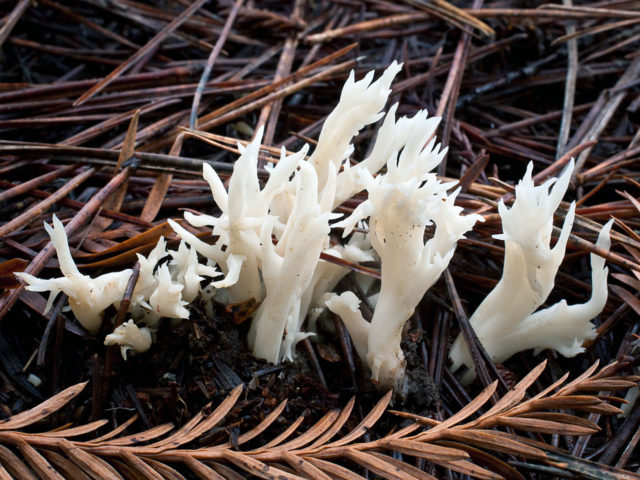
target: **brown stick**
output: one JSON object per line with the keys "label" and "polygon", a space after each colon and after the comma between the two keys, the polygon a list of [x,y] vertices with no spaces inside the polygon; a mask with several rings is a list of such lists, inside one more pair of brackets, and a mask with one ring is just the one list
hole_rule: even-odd
{"label": "brown stick", "polygon": [[61,176],[78,168],[78,164],[73,164],[58,168],[50,172],[32,179],[8,189],[0,193],[0,202],[2,202],[19,195],[27,193],[31,190],[47,183]]}
{"label": "brown stick", "polygon": [[[471,38],[470,34],[463,32],[456,48],[452,65],[436,112],[436,116],[442,116],[446,109],[446,115],[443,123],[441,140],[444,145],[448,145],[453,125],[453,119],[464,72],[466,66]],[[445,155],[442,161],[438,166],[438,174],[443,176],[446,172],[447,160],[447,155]],[[473,4],[473,9],[478,9],[482,6],[483,0],[475,0]]]}
{"label": "brown stick", "polygon": [[[170,187],[173,177],[172,173],[165,173],[163,172],[158,175],[150,193],[144,205],[140,218],[145,221],[152,222],[160,210],[164,199]],[[184,134],[179,134],[176,138],[169,153],[171,155],[179,155],[181,150],[184,138]]]}
{"label": "brown stick", "polygon": [[[569,137],[573,110],[575,99],[575,92],[576,82],[579,64],[578,63],[578,51],[576,39],[570,39],[567,44],[568,56],[567,74],[565,84],[565,93],[560,131],[558,135],[558,139],[556,153],[556,158],[560,157],[563,153],[566,147]],[[567,35],[575,34],[575,25],[567,24]],[[563,5],[571,6],[572,0],[563,0]]]}
{"label": "brown stick", "polygon": [[20,0],[16,5],[12,12],[6,19],[0,31],[0,49],[8,37],[16,24],[23,14],[25,13],[31,2],[31,0]]}
{"label": "brown stick", "polygon": [[68,182],[49,197],[37,203],[10,221],[0,227],[0,238],[23,226],[48,209],[54,204],[67,195],[74,189],[92,176],[97,171],[93,168],[90,168],[82,172]]}
{"label": "brown stick", "polygon": [[231,28],[242,5],[244,0],[236,0],[236,1],[224,25],[224,27],[208,59],[195,92],[192,104],[189,126],[193,129],[197,128],[197,113],[203,91],[215,62],[230,32]]}
{"label": "brown stick", "polygon": [[98,93],[137,62],[146,56],[146,54],[153,49],[168,36],[172,33],[205,3],[207,0],[196,0],[192,5],[185,9],[182,13],[166,26],[143,47],[109,74],[103,79],[78,98],[73,104],[73,106],[79,106]]}
{"label": "brown stick", "polygon": [[261,107],[266,104],[279,98],[282,98],[313,84],[324,80],[339,72],[349,69],[356,63],[353,59],[328,68],[312,76],[295,83],[240,108],[201,124],[200,128],[206,130],[225,123],[229,121]]}

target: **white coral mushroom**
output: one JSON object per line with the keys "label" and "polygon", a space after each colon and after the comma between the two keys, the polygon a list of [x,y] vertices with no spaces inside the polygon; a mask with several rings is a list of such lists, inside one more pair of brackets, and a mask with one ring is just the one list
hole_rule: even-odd
{"label": "white coral mushroom", "polygon": [[[369,216],[369,232],[371,244],[382,260],[381,288],[369,332],[366,361],[372,372],[372,378],[385,388],[399,387],[404,375],[404,356],[400,347],[403,326],[429,287],[437,280],[452,258],[458,240],[481,218],[477,215],[462,216],[460,207],[454,206],[457,191],[448,196],[446,192],[453,184],[441,183],[431,171],[441,160],[444,153],[433,140],[423,148],[438,123],[426,118],[426,112],[420,112],[408,123],[411,133],[406,137],[406,144],[397,161],[393,158],[387,162],[388,172],[375,178],[366,170],[361,170],[361,178],[370,198],[357,207],[352,216],[335,225],[345,227],[345,236],[357,222]],[[425,228],[433,222],[436,226],[434,236],[425,243],[424,238]]]}
{"label": "white coral mushroom", "polygon": [[199,264],[198,262],[196,249],[188,247],[184,241],[181,241],[177,251],[169,251],[172,258],[170,265],[172,277],[175,281],[183,285],[182,300],[188,303],[194,300],[200,291],[201,283],[205,276],[212,278],[219,276],[221,274],[212,266]]}
{"label": "white coral mushroom", "polygon": [[[550,244],[554,213],[567,189],[573,166],[572,161],[560,177],[551,179],[539,186],[534,186],[531,174],[533,165],[529,164],[525,175],[516,187],[515,201],[509,210],[501,201],[499,211],[503,225],[503,234],[494,237],[505,240],[505,258],[502,278],[476,310],[470,319],[470,323],[483,346],[494,361],[502,362],[517,352],[533,348],[537,351],[549,348],[569,357],[581,353],[583,340],[594,338],[595,330],[590,322],[604,307],[607,297],[607,270],[604,266],[604,258],[591,254],[592,276],[592,298],[585,304],[568,306],[564,300],[546,309],[534,313],[546,300],[553,287],[556,274],[564,255],[575,212],[575,206],[572,202],[568,211],[558,240],[552,249]],[[454,371],[465,365],[471,369],[473,364],[462,337],[458,335],[449,352]],[[611,221],[601,231],[597,242],[598,246],[608,250]],[[475,372],[469,369],[463,380],[467,382],[474,378]]]}
{"label": "white coral mushroom", "polygon": [[[283,148],[280,162],[270,171],[270,177],[263,189],[260,188],[257,170],[258,156],[263,132],[262,128],[257,132],[254,140],[245,147],[238,143],[241,154],[235,164],[227,192],[216,172],[207,164],[203,163],[203,175],[209,184],[216,203],[223,213],[218,217],[207,215],[195,215],[189,212],[185,213],[185,219],[191,224],[198,227],[207,226],[213,227],[213,235],[221,237],[215,245],[208,245],[201,241],[174,222],[170,222],[176,233],[200,253],[222,267],[227,274],[232,273],[222,285],[228,288],[229,302],[239,302],[251,299],[261,300],[264,295],[260,274],[261,263],[260,236],[261,229],[267,219],[272,199],[286,188],[286,182],[297,166],[300,159],[304,157],[306,149],[287,157]],[[242,268],[239,269],[238,261],[242,261]]]}
{"label": "white coral mushroom", "polygon": [[63,292],[68,296],[70,306],[75,316],[83,327],[93,334],[97,333],[102,323],[102,312],[111,305],[121,300],[132,272],[131,268],[120,272],[107,273],[96,278],[80,273],[71,255],[68,243],[68,239],[63,225],[54,214],[52,227],[45,223],[44,226],[56,250],[61,270],[64,276],[56,279],[41,279],[26,273],[15,273],[28,284],[27,290],[40,292],[51,291],[44,314],[48,311],[58,293]]}
{"label": "white coral mushroom", "polygon": [[[262,130],[257,131],[254,140],[245,147],[239,145],[240,158],[236,161],[227,192],[214,170],[205,164],[203,170],[215,200],[222,213],[218,217],[185,213],[185,219],[192,225],[213,227],[213,235],[220,237],[214,246],[207,244],[175,222],[169,222],[178,235],[201,254],[218,264],[227,277],[211,285],[224,290],[217,298],[239,303],[252,298],[263,301],[254,318],[249,340],[256,355],[274,362],[293,357],[295,343],[309,334],[302,332],[302,325],[310,308],[317,314],[322,306],[321,298],[327,290],[332,288],[348,270],[319,260],[319,254],[324,251],[354,261],[370,258],[354,244],[331,248],[328,235],[331,212],[335,205],[363,188],[360,171],[375,174],[393,153],[413,134],[404,127],[416,125],[415,119],[395,121],[395,106],[383,125],[371,155],[357,167],[349,169],[349,158],[353,151],[352,138],[365,126],[375,122],[384,115],[382,111],[390,92],[390,84],[401,67],[395,62],[374,82],[374,71],[356,83],[353,72],[344,87],[338,104],[325,123],[313,155],[305,162],[308,146],[288,157],[283,149],[277,165],[269,170],[269,178],[262,189],[258,180],[257,166]],[[430,120],[432,130],[423,132],[423,144],[437,124]]]}
{"label": "white coral mushroom", "polygon": [[275,363],[293,357],[293,346],[307,335],[299,331],[298,321],[300,317],[302,295],[309,286],[324,244],[328,237],[330,213],[321,213],[317,190],[318,186],[315,170],[306,162],[301,162],[300,169],[295,175],[296,189],[296,197],[294,206],[283,235],[275,247],[271,241],[274,219],[263,226],[261,238],[262,246],[262,273],[267,290],[265,299],[256,312],[249,334],[249,343],[255,355],[259,357]]}
{"label": "white coral mushroom", "polygon": [[104,344],[108,346],[111,345],[120,345],[121,355],[126,360],[128,351],[132,350],[136,353],[141,353],[146,351],[151,347],[152,341],[151,331],[146,327],[138,327],[131,319],[116,328],[113,333],[109,334],[105,338]]}
{"label": "white coral mushroom", "polygon": [[184,307],[189,303],[182,299],[182,292],[185,286],[172,280],[168,266],[164,264],[159,267],[157,272],[158,280],[158,285],[149,299],[149,303],[154,311],[160,316],[171,318],[189,318],[189,311]]}
{"label": "white coral mushroom", "polygon": [[[375,82],[372,82],[374,75],[374,71],[370,71],[363,79],[356,82],[353,70],[350,74],[342,90],[339,102],[325,122],[319,137],[317,147],[309,159],[317,172],[320,197],[331,182],[336,182],[335,175],[343,164],[346,164],[354,149],[351,143],[352,139],[363,127],[379,120],[384,114],[382,110],[387,101],[390,91],[390,85],[396,75],[401,70],[401,65],[394,61]],[[348,192],[351,188],[345,186],[335,186],[339,192]],[[340,177],[340,182],[349,181],[348,176]],[[335,194],[331,196],[332,203],[327,206],[331,209]],[[379,162],[376,170],[381,168],[384,162]],[[341,197],[345,195],[352,196],[347,193],[341,193]],[[357,193],[358,189],[351,194]]]}

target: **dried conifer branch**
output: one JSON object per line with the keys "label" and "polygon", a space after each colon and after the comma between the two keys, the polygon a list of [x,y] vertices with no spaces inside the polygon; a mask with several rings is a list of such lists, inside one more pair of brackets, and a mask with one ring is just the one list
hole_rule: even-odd
{"label": "dried conifer branch", "polygon": [[[353,398],[342,410],[331,410],[307,430],[299,430],[302,416],[279,434],[270,433],[287,404],[283,402],[254,427],[234,440],[202,446],[199,442],[215,427],[222,423],[236,405],[242,392],[242,386],[236,387],[211,413],[208,406],[177,430],[167,423],[139,433],[123,435],[136,418],[97,438],[82,441],[81,436],[95,435],[108,421],[102,420],[75,427],[65,427],[39,433],[25,433],[22,429],[32,430],[42,420],[61,409],[82,392],[87,383],[78,384],[61,392],[34,408],[0,423],[0,458],[4,467],[0,472],[7,478],[70,478],[82,471],[94,478],[119,478],[131,471],[140,478],[184,478],[179,471],[185,468],[202,478],[241,478],[246,474],[267,478],[299,479],[359,478],[359,466],[387,479],[435,478],[414,466],[410,458],[417,458],[478,479],[522,478],[513,468],[499,458],[504,453],[561,467],[566,464],[572,469],[578,468],[574,461],[562,463],[559,459],[572,459],[544,442],[499,429],[504,426],[514,431],[577,436],[593,434],[600,430],[598,425],[577,415],[578,412],[616,414],[620,410],[610,403],[623,401],[615,397],[602,397],[588,392],[625,390],[635,385],[640,377],[615,375],[621,366],[615,363],[597,371],[597,362],[583,374],[568,383],[566,375],[536,395],[526,398],[527,390],[540,377],[546,365],[543,361],[487,411],[481,411],[496,389],[497,383],[491,384],[456,414],[441,422],[417,415],[395,411],[388,412],[412,422],[405,427],[373,441],[361,441],[363,435],[378,422],[387,409],[392,394],[387,393],[356,427],[345,433],[345,427],[355,403]],[[557,410],[569,410],[573,413],[561,413]],[[640,478],[630,473],[627,478]]]}

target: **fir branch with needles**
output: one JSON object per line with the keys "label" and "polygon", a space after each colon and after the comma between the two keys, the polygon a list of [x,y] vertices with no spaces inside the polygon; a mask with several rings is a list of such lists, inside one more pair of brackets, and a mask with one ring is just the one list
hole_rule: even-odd
{"label": "fir branch with needles", "polygon": [[[214,410],[208,406],[177,430],[170,424],[160,425],[139,433],[126,434],[136,417],[98,436],[108,422],[101,420],[74,427],[66,425],[39,433],[33,433],[44,419],[60,410],[83,391],[86,382],[70,387],[32,409],[13,416],[0,424],[0,478],[84,478],[107,479],[134,478],[154,479],[158,478],[183,479],[189,472],[199,478],[236,479],[248,477],[322,480],[331,478],[360,479],[365,470],[385,479],[435,479],[417,466],[430,464],[479,479],[524,478],[521,473],[508,463],[505,456],[511,455],[558,468],[558,458],[569,459],[572,465],[581,461],[546,443],[544,435],[595,435],[601,427],[582,417],[580,413],[616,414],[621,411],[612,404],[625,402],[621,398],[599,395],[601,391],[622,391],[636,385],[640,377],[618,375],[624,366],[614,363],[598,370],[598,363],[570,382],[567,374],[537,394],[527,396],[527,391],[539,378],[546,366],[544,361],[501,398],[492,401],[498,383],[488,386],[459,412],[441,422],[421,416],[387,409],[392,395],[390,391],[349,431],[344,428],[353,412],[355,397],[342,408],[329,411],[309,429],[300,429],[304,417],[298,418],[280,433],[269,434],[287,405],[284,400],[256,426],[231,440],[206,445],[206,434],[222,424],[239,400],[244,386],[238,385]],[[406,426],[368,442],[363,437],[374,428],[385,412],[406,420]],[[640,478],[632,473],[613,469],[627,478]],[[598,464],[583,463],[591,472],[599,470]],[[521,432],[539,433],[535,440]]]}

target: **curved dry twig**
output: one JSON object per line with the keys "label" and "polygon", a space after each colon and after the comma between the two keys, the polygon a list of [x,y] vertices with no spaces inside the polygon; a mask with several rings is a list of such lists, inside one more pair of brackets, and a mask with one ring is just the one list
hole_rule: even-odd
{"label": "curved dry twig", "polygon": [[[286,400],[280,404],[255,427],[232,441],[203,446],[196,443],[225,419],[240,397],[242,386],[238,386],[211,412],[206,408],[176,431],[172,425],[161,425],[140,433],[122,435],[136,418],[95,439],[77,440],[83,436],[94,434],[108,422],[102,421],[40,433],[26,433],[20,429],[33,426],[68,403],[82,391],[86,383],[70,387],[32,409],[14,416],[0,423],[0,479],[60,479],[64,478],[93,479],[143,478],[181,480],[187,471],[202,479],[242,479],[247,475],[261,478],[298,479],[362,479],[358,471],[368,470],[383,478],[396,480],[431,479],[436,478],[415,466],[414,459],[419,459],[478,479],[523,478],[519,472],[498,457],[500,452],[535,461],[548,461],[557,467],[560,451],[540,441],[512,433],[516,431],[570,435],[590,435],[600,430],[596,424],[576,415],[577,412],[613,414],[620,412],[611,402],[623,402],[615,397],[602,397],[587,392],[626,390],[640,381],[636,376],[614,376],[619,366],[613,363],[597,372],[597,363],[577,378],[567,384],[567,374],[537,395],[525,399],[527,390],[543,372],[546,362],[542,362],[491,407],[481,410],[496,391],[496,383],[487,387],[469,404],[447,420],[440,422],[413,414],[387,410],[392,393],[387,393],[354,429],[343,433],[355,402],[353,398],[343,409],[329,411],[309,429],[300,432],[301,416],[282,432],[270,437],[267,433],[286,408]],[[373,441],[362,441],[362,437],[377,423],[386,410],[412,423]],[[250,442],[255,442],[250,449],[240,450]],[[639,478],[630,473],[625,478]],[[558,413],[569,409],[573,413]]]}

